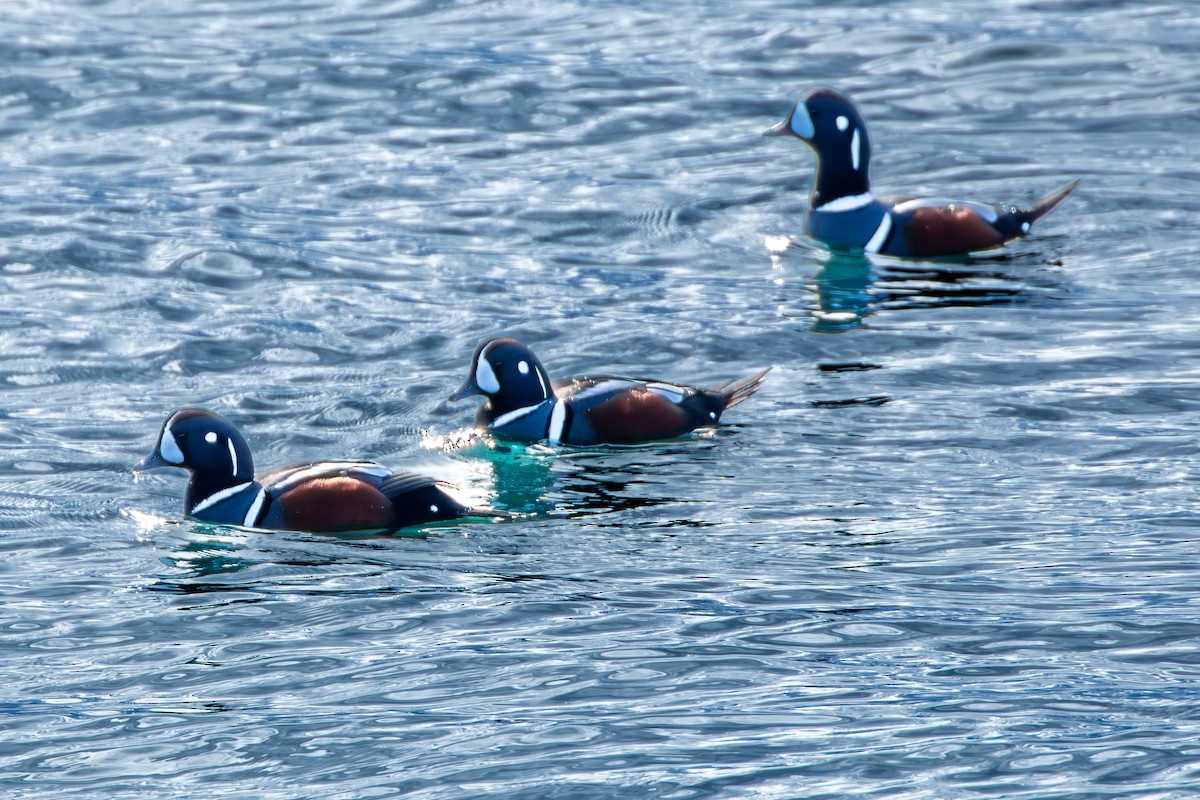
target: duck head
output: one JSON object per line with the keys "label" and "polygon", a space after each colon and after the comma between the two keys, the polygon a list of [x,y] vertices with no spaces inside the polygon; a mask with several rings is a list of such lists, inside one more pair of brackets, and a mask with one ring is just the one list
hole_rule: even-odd
{"label": "duck head", "polygon": [[802,93],[791,113],[781,122],[764,132],[765,137],[795,137],[809,146],[817,156],[817,177],[812,194],[813,209],[840,198],[867,194],[869,190],[870,141],[865,123],[853,100],[832,88],[816,87]]}
{"label": "duck head", "polygon": [[202,408],[184,408],[171,413],[164,422],[152,452],[134,467],[134,473],[161,468],[178,468],[191,474],[186,503],[190,512],[194,499],[201,499],[226,488],[253,481],[254,469],[248,445],[238,430],[229,422],[217,414]]}
{"label": "duck head", "polygon": [[448,399],[455,401],[478,395],[486,397],[496,413],[501,414],[507,411],[534,406],[553,398],[554,394],[548,374],[534,353],[520,342],[510,338],[493,338],[482,343],[475,351],[467,381]]}

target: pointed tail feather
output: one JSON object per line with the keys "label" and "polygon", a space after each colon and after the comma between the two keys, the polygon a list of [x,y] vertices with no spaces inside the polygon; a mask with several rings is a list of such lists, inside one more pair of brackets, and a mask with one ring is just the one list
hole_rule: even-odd
{"label": "pointed tail feather", "polygon": [[1080,180],[1076,179],[1039,199],[1030,205],[1021,207],[1011,206],[993,222],[992,226],[1003,236],[1005,242],[1027,235],[1033,223],[1053,209],[1079,184]]}
{"label": "pointed tail feather", "polygon": [[1022,210],[1026,220],[1032,223],[1056,207],[1079,184],[1081,179],[1076,179],[1039,199],[1030,206]]}
{"label": "pointed tail feather", "polygon": [[748,377],[732,381],[718,387],[714,387],[714,391],[718,392],[726,398],[725,409],[730,408],[744,401],[756,392],[761,386],[771,368],[767,369]]}
{"label": "pointed tail feather", "polygon": [[1016,211],[1016,216],[1023,222],[1032,224],[1049,213],[1054,207],[1062,202],[1078,184],[1081,179],[1077,178],[1065,186],[1059,187],[1034,203]]}

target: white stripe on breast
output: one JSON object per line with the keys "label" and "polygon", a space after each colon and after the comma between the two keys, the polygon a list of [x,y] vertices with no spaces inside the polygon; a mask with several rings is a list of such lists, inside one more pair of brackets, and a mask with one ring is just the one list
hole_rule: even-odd
{"label": "white stripe on breast", "polygon": [[865,251],[871,253],[877,253],[884,243],[892,227],[891,212],[885,212],[881,221],[875,232],[864,248]]}
{"label": "white stripe on breast", "polygon": [[202,500],[193,507],[191,513],[194,515],[240,492],[251,485],[251,482],[245,482],[216,492]]}
{"label": "white stripe on breast", "polygon": [[563,401],[556,401],[553,406],[548,431],[548,438],[551,443],[560,443],[566,419],[567,406]]}
{"label": "white stripe on breast", "polygon": [[260,489],[254,501],[250,507],[243,521],[244,527],[254,527],[258,520],[259,515],[266,497],[266,488]]}
{"label": "white stripe on breast", "polygon": [[541,408],[545,403],[545,401],[531,406],[523,407],[503,414],[496,418],[490,423],[490,427],[501,427],[530,414]]}

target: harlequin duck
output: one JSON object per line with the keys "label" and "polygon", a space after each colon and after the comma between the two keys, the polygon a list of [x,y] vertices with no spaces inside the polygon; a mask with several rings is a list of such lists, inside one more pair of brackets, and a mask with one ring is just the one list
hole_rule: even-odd
{"label": "harlequin duck", "polygon": [[855,104],[846,96],[830,88],[818,87],[804,91],[788,118],[763,133],[770,137],[796,137],[813,149],[816,156],[816,177],[805,222],[805,234],[837,250],[857,250],[900,257],[923,257],[959,255],[996,248],[1028,234],[1033,223],[1060,203],[1079,184],[1077,179],[1026,207],[988,205],[927,197],[898,196],[877,198],[871,193],[868,178],[871,150],[866,126]]}
{"label": "harlequin duck", "polygon": [[166,467],[181,469],[191,473],[185,496],[185,514],[200,521],[257,528],[325,533],[357,531],[390,532],[416,524],[459,518],[471,512],[443,491],[435,479],[412,473],[398,472],[370,462],[311,462],[287,466],[255,476],[249,447],[239,431],[223,417],[202,408],[183,408],[170,415],[164,423],[153,452],[134,467],[134,472]]}
{"label": "harlequin duck", "polygon": [[614,377],[573,377],[552,382],[540,361],[528,348],[511,338],[495,338],[484,342],[475,351],[468,380],[449,399],[453,401],[481,394],[488,400],[478,411],[477,424],[506,437],[527,442],[545,441],[572,445],[631,444],[677,437],[703,426],[715,426],[724,411],[749,397],[760,387],[768,370],[709,390],[659,381]]}

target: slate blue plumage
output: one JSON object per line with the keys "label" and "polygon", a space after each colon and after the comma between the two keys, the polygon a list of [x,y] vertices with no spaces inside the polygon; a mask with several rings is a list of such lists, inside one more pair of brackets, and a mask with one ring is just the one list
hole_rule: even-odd
{"label": "slate blue plumage", "polygon": [[449,398],[453,401],[480,394],[488,399],[476,414],[478,425],[511,439],[527,442],[545,441],[572,445],[631,444],[678,437],[697,428],[717,425],[724,411],[751,396],[761,385],[767,371],[711,389],[706,389],[660,381],[608,376],[576,377],[552,381],[538,358],[525,346],[513,339],[497,338],[483,342],[474,352],[468,381]]}
{"label": "slate blue plumage", "polygon": [[847,96],[830,88],[818,87],[803,92],[788,118],[764,132],[764,136],[797,138],[809,146],[816,155],[816,175],[805,220],[804,234],[838,251],[877,253],[900,257],[927,257],[960,255],[993,249],[1027,235],[1033,223],[1060,203],[1079,184],[1077,179],[1028,206],[995,206],[930,197],[896,196],[877,198],[871,193],[869,177],[871,145],[866,125],[856,105]]}
{"label": "slate blue plumage", "polygon": [[317,532],[345,532],[354,531],[391,532],[408,526],[463,517],[472,512],[444,491],[435,479],[413,473],[397,472],[370,462],[323,461],[290,465],[255,476],[249,447],[239,431],[225,419],[207,409],[185,408],[172,413],[164,422],[153,452],[134,467],[135,472],[159,468],[178,468],[191,474],[185,494],[185,514],[197,520],[255,528]]}

